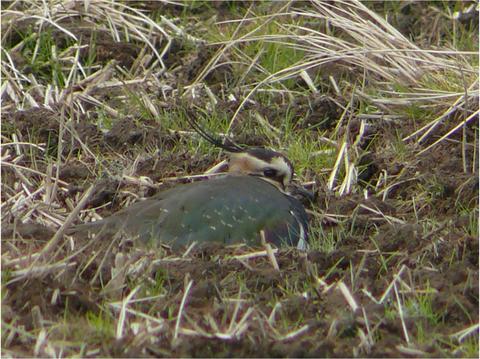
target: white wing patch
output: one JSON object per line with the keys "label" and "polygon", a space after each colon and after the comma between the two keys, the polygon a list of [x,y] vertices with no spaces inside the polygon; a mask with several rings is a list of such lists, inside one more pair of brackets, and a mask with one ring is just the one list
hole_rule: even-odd
{"label": "white wing patch", "polygon": [[300,222],[298,218],[296,215],[293,211],[290,211],[290,212],[297,222],[298,225],[300,229],[299,238],[299,240],[297,244],[297,249],[302,250],[308,250],[309,246],[307,241],[306,240],[306,234],[303,226],[301,220]]}

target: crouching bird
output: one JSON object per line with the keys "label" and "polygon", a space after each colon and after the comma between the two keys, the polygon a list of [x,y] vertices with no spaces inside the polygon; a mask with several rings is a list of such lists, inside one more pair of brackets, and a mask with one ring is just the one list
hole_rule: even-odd
{"label": "crouching bird", "polygon": [[214,145],[222,148],[229,153],[227,174],[206,180],[179,185],[161,192],[143,201],[137,202],[105,219],[75,227],[74,232],[87,230],[92,232],[113,233],[120,231],[150,244],[160,243],[176,248],[193,243],[218,242],[226,244],[244,243],[251,246],[259,246],[262,242],[262,236],[268,242],[278,246],[292,246],[302,249],[307,249],[308,233],[307,215],[301,202],[288,193],[294,171],[291,162],[281,153],[263,148],[243,148],[235,144],[225,144],[204,131],[196,125],[192,124],[198,133]]}

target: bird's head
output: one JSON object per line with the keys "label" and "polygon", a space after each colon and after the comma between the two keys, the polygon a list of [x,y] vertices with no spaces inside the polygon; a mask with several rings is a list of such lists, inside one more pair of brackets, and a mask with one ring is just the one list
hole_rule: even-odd
{"label": "bird's head", "polygon": [[203,128],[191,117],[187,115],[187,119],[194,130],[206,140],[215,146],[224,149],[229,155],[228,168],[227,172],[236,174],[257,176],[269,182],[274,185],[284,193],[292,180],[294,172],[293,166],[287,157],[279,152],[265,148],[258,147],[244,148],[235,143],[227,138],[223,141],[209,133]]}
{"label": "bird's head", "polygon": [[294,170],[290,161],[282,154],[278,152],[264,148],[251,148],[243,150],[238,150],[235,152],[229,152],[230,157],[229,161],[228,172],[256,176],[266,180],[282,190],[284,190],[290,183],[292,179]]}

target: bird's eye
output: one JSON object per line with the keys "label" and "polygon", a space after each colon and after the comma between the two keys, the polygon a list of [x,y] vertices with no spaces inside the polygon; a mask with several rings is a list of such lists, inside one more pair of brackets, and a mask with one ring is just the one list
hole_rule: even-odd
{"label": "bird's eye", "polygon": [[265,169],[263,173],[264,173],[265,177],[273,177],[277,176],[277,171],[275,169],[267,168],[269,169]]}

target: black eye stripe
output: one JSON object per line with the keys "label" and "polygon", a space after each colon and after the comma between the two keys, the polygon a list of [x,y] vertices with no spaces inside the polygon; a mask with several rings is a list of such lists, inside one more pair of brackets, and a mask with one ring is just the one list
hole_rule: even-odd
{"label": "black eye stripe", "polygon": [[277,175],[277,170],[270,168],[268,168],[264,170],[264,175],[267,177],[276,177]]}

